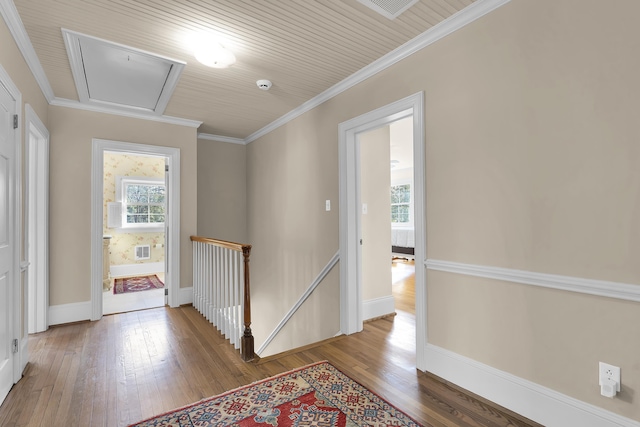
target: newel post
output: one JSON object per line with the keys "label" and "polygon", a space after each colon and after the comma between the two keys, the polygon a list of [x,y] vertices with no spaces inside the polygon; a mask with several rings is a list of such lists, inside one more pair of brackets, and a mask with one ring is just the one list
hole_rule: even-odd
{"label": "newel post", "polygon": [[244,333],[241,339],[241,356],[244,361],[250,361],[254,359],[254,338],[250,327],[251,323],[250,285],[249,261],[251,246],[247,245],[242,247],[244,262]]}

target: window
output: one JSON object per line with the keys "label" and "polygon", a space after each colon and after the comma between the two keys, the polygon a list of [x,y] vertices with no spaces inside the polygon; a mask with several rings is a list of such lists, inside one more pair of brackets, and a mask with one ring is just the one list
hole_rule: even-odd
{"label": "window", "polygon": [[160,228],[164,226],[166,207],[166,191],[164,181],[151,178],[140,178],[122,177],[118,190],[120,190],[119,194],[122,205],[122,228]]}
{"label": "window", "polygon": [[391,220],[392,224],[409,224],[411,219],[411,188],[410,184],[391,186]]}

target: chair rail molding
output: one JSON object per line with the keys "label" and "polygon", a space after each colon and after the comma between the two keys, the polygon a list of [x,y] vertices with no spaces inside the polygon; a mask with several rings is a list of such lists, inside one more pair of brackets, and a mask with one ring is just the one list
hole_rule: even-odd
{"label": "chair rail molding", "polygon": [[593,295],[636,302],[640,302],[640,285],[615,282],[541,273],[521,270],[437,260],[429,259],[425,262],[426,269],[499,280],[548,288]]}

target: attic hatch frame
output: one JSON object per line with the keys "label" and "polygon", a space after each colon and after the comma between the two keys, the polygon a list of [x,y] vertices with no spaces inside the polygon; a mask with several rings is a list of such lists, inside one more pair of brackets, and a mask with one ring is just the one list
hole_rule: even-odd
{"label": "attic hatch frame", "polygon": [[[80,103],[87,105],[92,105],[100,107],[107,107],[122,112],[148,113],[159,116],[163,114],[176,87],[182,72],[186,65],[185,62],[121,44],[62,28],[62,33],[75,85]],[[159,91],[158,97],[154,107],[150,108],[91,98],[89,91],[89,84],[86,72],[86,66],[81,45],[82,41],[101,45],[121,52],[129,54],[162,64],[169,65],[169,70]]]}

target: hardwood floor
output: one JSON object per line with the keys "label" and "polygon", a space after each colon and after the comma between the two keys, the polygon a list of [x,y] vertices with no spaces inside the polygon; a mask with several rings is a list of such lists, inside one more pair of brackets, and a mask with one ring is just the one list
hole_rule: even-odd
{"label": "hardwood floor", "polygon": [[467,426],[534,426],[538,425],[462,391],[431,375],[415,370],[415,341],[410,312],[398,309],[398,316],[368,322],[362,333],[334,338],[322,343],[252,363],[244,363],[232,348],[201,315],[190,306],[174,309],[160,308],[106,316],[100,321],[53,327],[48,331],[30,337],[30,360],[23,378],[11,391],[0,409],[0,426],[122,426],[273,375],[317,361],[327,360],[348,375],[403,410],[423,425],[436,427]]}

